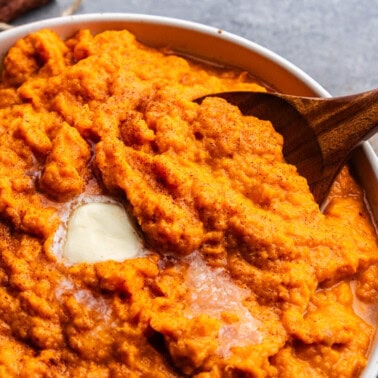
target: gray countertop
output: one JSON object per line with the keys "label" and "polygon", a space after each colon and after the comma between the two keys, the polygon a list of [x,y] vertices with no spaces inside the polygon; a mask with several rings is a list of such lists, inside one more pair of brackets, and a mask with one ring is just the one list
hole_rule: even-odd
{"label": "gray countertop", "polygon": [[[117,12],[139,13],[174,17],[206,24],[240,35],[264,46],[283,56],[309,74],[334,96],[348,94],[378,87],[378,0],[201,0],[84,0],[76,13]],[[73,0],[56,0],[48,5],[36,10],[17,20],[14,24],[18,24],[58,16],[71,4]]]}

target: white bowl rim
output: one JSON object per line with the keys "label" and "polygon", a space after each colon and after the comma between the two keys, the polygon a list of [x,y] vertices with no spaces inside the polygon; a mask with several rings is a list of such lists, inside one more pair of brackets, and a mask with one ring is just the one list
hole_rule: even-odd
{"label": "white bowl rim", "polygon": [[257,53],[287,70],[292,75],[296,77],[312,90],[320,97],[331,97],[330,93],[311,77],[301,69],[286,59],[276,53],[261,45],[245,38],[221,29],[196,22],[171,17],[141,14],[137,13],[115,13],[92,13],[58,17],[45,19],[18,26],[0,33],[0,41],[4,38],[19,38],[31,32],[44,28],[64,26],[68,23],[78,25],[82,22],[99,22],[103,21],[112,22],[119,22],[136,21],[152,23],[159,25],[171,26],[200,32],[200,33],[218,37],[247,48],[255,50]]}

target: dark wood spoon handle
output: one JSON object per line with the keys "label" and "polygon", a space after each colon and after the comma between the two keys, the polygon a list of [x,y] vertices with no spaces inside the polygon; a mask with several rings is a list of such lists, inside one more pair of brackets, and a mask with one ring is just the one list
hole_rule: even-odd
{"label": "dark wood spoon handle", "polygon": [[[378,89],[355,95],[336,98],[309,98],[292,96],[278,93],[262,92],[230,92],[211,95],[221,97],[240,108],[242,114],[255,116],[259,118],[271,121],[275,129],[284,136],[283,153],[286,161],[296,166],[300,174],[306,178],[316,201],[320,204],[325,198],[337,174],[357,144],[371,136],[378,125]],[[200,103],[204,98],[195,100]]]}
{"label": "dark wood spoon handle", "polygon": [[307,121],[309,125],[314,131],[320,146],[324,160],[330,163],[337,161],[349,154],[352,149],[360,142],[369,138],[374,132],[378,124],[378,89],[356,95],[334,98],[304,98],[279,95],[296,108]]}
{"label": "dark wood spoon handle", "polygon": [[[297,164],[299,172],[307,178],[311,189],[317,201],[321,203],[324,199],[337,174],[353,150],[359,143],[373,135],[378,125],[378,89],[359,94],[336,98],[308,98],[292,97],[283,95],[282,98],[293,106],[307,122],[307,127],[311,128],[317,141],[320,154],[322,160],[315,164],[310,155],[308,149],[314,149],[313,141],[303,141],[302,146],[294,147],[293,155],[288,152],[286,157],[288,161],[300,162],[302,151],[303,163]],[[306,154],[303,152],[307,148]]]}

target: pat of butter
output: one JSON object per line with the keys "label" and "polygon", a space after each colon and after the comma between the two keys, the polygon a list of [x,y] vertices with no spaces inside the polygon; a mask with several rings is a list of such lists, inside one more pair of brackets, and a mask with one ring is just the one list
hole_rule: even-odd
{"label": "pat of butter", "polygon": [[141,243],[132,225],[124,208],[119,205],[112,203],[107,203],[93,202],[81,206],[76,209],[69,219],[66,240],[63,250],[63,257],[71,263],[95,263],[109,260],[120,261],[136,257],[141,253]]}

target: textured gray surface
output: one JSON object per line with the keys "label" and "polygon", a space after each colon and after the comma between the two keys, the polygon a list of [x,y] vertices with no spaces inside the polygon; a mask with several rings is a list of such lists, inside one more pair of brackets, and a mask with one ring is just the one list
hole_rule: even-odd
{"label": "textured gray surface", "polygon": [[[301,68],[321,84],[334,96],[367,90],[378,86],[378,0],[85,0],[76,13],[113,12],[125,12],[169,16],[207,24],[243,36],[276,52]],[[16,24],[57,16],[71,4],[71,0],[56,0],[50,4],[18,20]]]}

